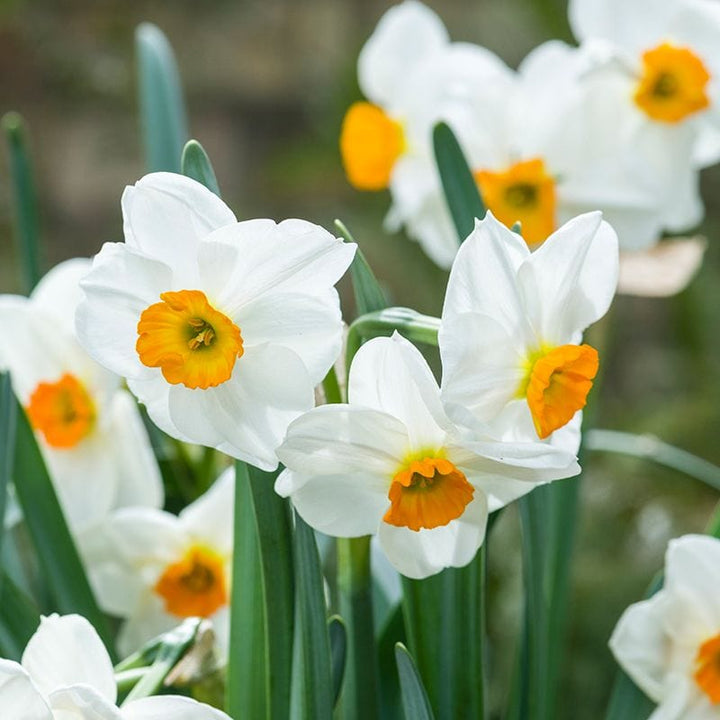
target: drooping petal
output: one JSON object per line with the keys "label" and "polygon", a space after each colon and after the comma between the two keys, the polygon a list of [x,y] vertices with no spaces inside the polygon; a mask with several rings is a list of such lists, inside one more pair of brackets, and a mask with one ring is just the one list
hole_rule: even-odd
{"label": "drooping petal", "polygon": [[167,695],[144,698],[130,702],[122,708],[122,720],[231,720],[225,713],[221,711],[187,697]]}
{"label": "drooping petal", "polygon": [[480,491],[476,491],[473,500],[466,508],[462,516],[444,526],[416,531],[382,522],[378,531],[378,539],[389,560],[398,571],[407,577],[421,579],[437,573],[446,567],[461,567],[468,564],[474,557],[484,538],[488,511],[486,498]]}
{"label": "drooping petal", "polygon": [[117,692],[111,661],[107,651],[92,625],[84,618],[78,615],[57,616],[42,617],[40,626],[28,643],[22,657],[22,664],[32,678],[39,691],[47,696],[59,688],[77,684],[88,684],[103,698],[111,703],[115,702]]}
{"label": "drooping petal", "polygon": [[4,716],[16,720],[53,720],[52,714],[45,701],[28,674],[18,663],[0,658],[0,705]]}
{"label": "drooping petal", "polygon": [[122,627],[118,635],[117,642],[118,650],[121,656],[127,656],[158,635],[170,631],[180,623],[182,619],[171,615],[165,611],[162,599],[156,594],[149,592],[144,595],[140,604],[134,607]]}
{"label": "drooping petal", "polygon": [[60,688],[51,693],[49,697],[49,702],[56,720],[122,720],[122,715],[116,706],[100,694],[94,688],[84,685],[73,686]]}

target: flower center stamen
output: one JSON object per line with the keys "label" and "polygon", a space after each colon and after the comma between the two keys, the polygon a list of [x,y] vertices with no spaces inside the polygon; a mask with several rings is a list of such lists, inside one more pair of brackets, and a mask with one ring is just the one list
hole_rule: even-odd
{"label": "flower center stamen", "polygon": [[511,227],[517,222],[521,222],[523,238],[530,244],[536,244],[544,241],[555,230],[556,220],[556,197],[555,180],[547,173],[543,159],[538,158],[519,162],[502,171],[478,170],[474,175],[486,207],[507,227]]}
{"label": "flower center stamen", "polygon": [[720,704],[720,633],[706,641],[700,646],[696,658],[696,670],[694,674],[694,678],[697,684],[705,693],[713,704]]}
{"label": "flower center stamen", "polygon": [[660,122],[677,123],[689,116],[710,106],[706,88],[711,76],[700,58],[687,47],[676,46],[666,42],[644,53],[642,57],[643,66],[642,73],[635,90],[634,101],[649,117]]}
{"label": "flower center stamen", "polygon": [[96,411],[93,401],[82,383],[73,374],[65,373],[57,382],[40,382],[32,394],[26,410],[30,422],[33,428],[42,433],[49,446],[59,449],[68,449],[74,447],[93,430],[96,418]]}
{"label": "flower center stamen", "polygon": [[419,460],[412,460],[404,465],[394,476],[388,495],[391,505],[383,518],[386,523],[416,531],[443,526],[462,515],[467,505],[472,501],[474,489],[465,476],[453,463],[442,457],[425,457]]}
{"label": "flower center stamen", "polygon": [[178,617],[209,617],[228,602],[228,597],[223,560],[215,551],[202,547],[196,546],[191,548],[181,560],[168,566],[154,587],[154,591],[163,599],[166,611]]}
{"label": "flower center stamen", "polygon": [[204,293],[195,289],[161,293],[162,302],[151,305],[142,313],[137,327],[138,337],[136,348],[141,362],[148,367],[160,367],[166,380],[172,384],[182,384],[189,388],[205,389],[219,385],[231,377],[236,360],[243,355],[243,342],[240,330],[228,317],[210,305]]}
{"label": "flower center stamen", "polygon": [[598,352],[589,345],[565,345],[546,351],[542,351],[531,356],[528,360],[528,371],[518,391],[518,396],[526,398],[538,436],[543,439],[569,422],[578,410],[584,407],[599,366]]}

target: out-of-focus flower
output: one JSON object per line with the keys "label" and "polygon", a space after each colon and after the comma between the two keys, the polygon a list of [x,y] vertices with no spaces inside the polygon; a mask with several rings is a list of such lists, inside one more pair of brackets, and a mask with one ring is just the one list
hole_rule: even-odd
{"label": "out-of-focus flower", "polygon": [[610,640],[610,647],[617,661],[635,682],[658,706],[651,716],[650,720],[713,720],[717,718],[720,699],[720,608],[717,589],[720,585],[720,540],[706,536],[688,535],[670,542],[666,556],[663,588],[649,599],[631,605],[621,617]]}
{"label": "out-of-focus flower", "polygon": [[126,619],[118,639],[121,652],[128,654],[153,637],[170,629],[186,617],[203,617],[211,620],[220,648],[227,648],[229,627],[228,608],[231,586],[231,566],[233,539],[234,472],[231,467],[221,475],[211,489],[176,516],[163,511],[146,508],[128,508],[117,511],[108,520],[102,533],[98,533],[87,559],[90,578],[102,608],[109,613]]}
{"label": "out-of-focus flower", "polygon": [[316,408],[293,422],[277,454],[286,467],[274,486],[279,494],[290,497],[297,511],[311,526],[332,536],[349,537],[376,534],[385,553],[398,571],[409,577],[420,578],[470,562],[483,540],[488,512],[527,492],[538,483],[574,475],[579,471],[574,455],[539,442],[509,443],[474,437],[467,442],[448,419],[441,405],[439,388],[425,360],[411,344],[396,334],[393,338],[377,338],[366,343],[355,356],[349,376],[349,404],[332,404]]}
{"label": "out-of-focus flower", "polygon": [[0,320],[7,333],[6,340],[0,343],[0,365],[10,369],[14,390],[33,427],[69,525],[82,544],[82,536],[101,523],[111,510],[126,506],[161,507],[163,500],[162,481],[135,401],[120,385],[120,378],[101,367],[84,352],[74,336],[74,314],[80,296],[79,281],[90,268],[91,260],[75,259],[59,264],[43,278],[29,298],[10,295],[0,296]]}
{"label": "out-of-focus flower", "polygon": [[95,630],[83,617],[77,615],[57,616],[44,617],[24,651],[21,663],[0,659],[0,706],[4,718],[16,720],[192,720],[230,720],[225,713],[186,697],[167,695],[130,701],[120,709],[116,706],[117,690],[110,657]]}
{"label": "out-of-focus flower", "polygon": [[78,335],[86,350],[106,367],[127,378],[130,389],[146,405],[153,422],[175,438],[210,446],[268,470],[278,465],[274,453],[290,421],[313,405],[313,388],[324,376],[340,350],[342,329],[338,295],[333,286],[351,263],[356,246],[342,242],[321,228],[303,220],[254,220],[238,223],[229,208],[203,185],[180,175],[155,172],[125,190],[122,201],[126,243],[107,243],[95,258],[92,269],[81,285],[86,295],[77,312]]}
{"label": "out-of-focus flower", "polygon": [[[580,341],[583,330],[605,314],[614,295],[618,276],[617,236],[598,212],[578,216],[555,232],[532,254],[521,236],[507,229],[489,213],[484,221],[480,221],[460,249],[450,274],[438,338],[443,367],[442,396],[450,418],[465,425],[490,425],[499,436],[545,438],[567,425],[584,405],[598,368],[598,351]],[[577,446],[576,432],[568,447]]]}

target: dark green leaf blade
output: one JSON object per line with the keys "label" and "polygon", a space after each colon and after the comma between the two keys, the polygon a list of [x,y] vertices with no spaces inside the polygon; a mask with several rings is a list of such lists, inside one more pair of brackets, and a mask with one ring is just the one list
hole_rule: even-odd
{"label": "dark green leaf blade", "polygon": [[214,170],[207,154],[203,147],[197,140],[191,139],[186,143],[182,153],[181,166],[183,174],[201,183],[219,197],[221,196],[216,176]]}
{"label": "dark green leaf blade", "polygon": [[407,650],[400,642],[395,645],[395,654],[397,665],[401,691],[402,704],[406,720],[433,720],[433,715],[423,683],[413,659]]}
{"label": "dark green leaf blade", "polygon": [[344,622],[340,616],[334,615],[328,621],[328,630],[330,645],[333,687],[333,702],[336,704],[341,692],[345,668],[347,649],[347,631]]}
{"label": "dark green leaf blade", "polygon": [[3,570],[2,574],[0,596],[0,656],[13,660],[19,661],[27,643],[40,624],[40,613],[34,602],[23,590],[19,588],[8,574]]}
{"label": "dark green leaf blade", "polygon": [[[7,495],[13,468],[16,427],[16,421],[17,405],[13,394],[10,375],[3,371],[0,375],[0,519],[5,518]],[[0,522],[0,553],[2,549],[2,541],[5,528],[4,522]],[[2,588],[2,576],[0,576],[0,591]]]}

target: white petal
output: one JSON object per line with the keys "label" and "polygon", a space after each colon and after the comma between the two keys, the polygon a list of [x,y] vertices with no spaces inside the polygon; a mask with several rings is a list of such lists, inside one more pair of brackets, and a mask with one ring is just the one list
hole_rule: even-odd
{"label": "white petal", "polygon": [[342,322],[337,291],[333,288],[318,296],[273,293],[264,295],[242,307],[234,319],[240,329],[246,348],[268,342],[287,347],[299,356],[307,368],[314,385],[320,383],[339,355],[342,345]]}
{"label": "white petal", "polygon": [[406,77],[425,59],[448,42],[447,31],[438,16],[423,4],[414,0],[407,0],[385,12],[375,30],[362,49],[358,59],[358,76],[361,89],[367,98],[381,105],[391,104]]}
{"label": "white petal", "polygon": [[135,186],[127,187],[122,199],[125,238],[128,245],[151,257],[169,264],[175,269],[179,277],[189,280],[196,276],[196,261],[199,241],[217,229],[236,222],[235,216],[222,200],[200,183],[182,175],[170,173],[153,173],[142,178]]}
{"label": "white petal", "polygon": [[229,556],[232,552],[233,542],[233,522],[235,487],[235,467],[229,467],[222,473],[209,490],[180,512],[179,519],[187,534],[194,539],[201,540],[218,552]]}
{"label": "white petal", "polygon": [[339,404],[332,404],[317,407],[301,416],[289,426],[285,440],[277,451],[278,458],[289,468],[306,476],[367,473],[391,479],[407,453],[409,441],[406,429],[397,418],[370,408]]}
{"label": "white petal", "polygon": [[275,450],[280,444],[290,423],[299,415],[312,407],[314,400],[312,383],[300,358],[292,351],[280,346],[270,344],[248,349],[236,363],[232,378],[222,385],[204,390],[191,390],[179,385],[172,387],[169,398],[170,418],[180,432],[194,441],[213,446],[232,456],[246,461],[266,470],[274,469],[277,465]]}
{"label": "white petal", "polygon": [[149,641],[159,635],[171,630],[181,623],[183,619],[168,614],[165,610],[161,598],[153,594],[145,594],[142,603],[134,608],[132,613],[122,627],[118,635],[117,642],[118,650],[122,656],[128,656]]}
{"label": "white petal", "polygon": [[570,342],[573,336],[604,315],[612,300],[617,286],[618,266],[618,244],[616,234],[608,224],[602,222],[600,213],[587,213],[567,223],[554,233],[537,249],[523,266],[519,274],[527,309],[533,319],[533,324],[543,341],[560,344]]}
{"label": "white petal", "polygon": [[140,379],[159,375],[158,369],[145,367],[140,361],[135,348],[138,336],[137,327],[142,312],[151,305],[158,302],[160,293],[172,289],[173,274],[169,266],[140,254],[123,243],[106,243],[94,259],[92,269],[80,284],[86,296],[76,312],[76,326],[79,340],[87,352],[100,363],[120,376]]}
{"label": "white petal", "polygon": [[27,673],[18,663],[0,658],[0,705],[4,716],[13,720],[53,720],[53,716],[43,698]]}
{"label": "white petal", "polygon": [[441,405],[439,388],[426,361],[415,347],[396,332],[392,338],[375,338],[364,344],[355,355],[350,369],[348,398],[351,404],[372,408],[397,418],[405,425],[410,441],[410,450],[443,446],[449,422]]}
{"label": "white petal", "polygon": [[92,625],[83,617],[76,615],[59,616],[54,615],[41,618],[40,626],[28,643],[22,657],[22,664],[33,679],[40,692],[47,696],[58,688],[76,684],[86,684],[111,703],[115,703],[116,689],[112,664],[107,651]]}
{"label": "white petal", "polygon": [[115,705],[96,692],[94,688],[83,685],[60,688],[50,695],[49,700],[55,720],[122,720],[122,715]]}
{"label": "white petal", "polygon": [[461,567],[467,565],[475,556],[484,539],[488,510],[485,495],[476,490],[474,497],[461,517],[441,527],[416,531],[382,522],[378,531],[378,539],[389,560],[398,571],[407,577],[421,579],[437,573],[446,567]]}
{"label": "white petal", "polygon": [[162,375],[155,375],[144,379],[127,379],[127,386],[140,403],[146,406],[147,413],[156,426],[169,435],[185,442],[193,442],[182,434],[170,419],[169,404],[170,391],[173,386],[165,381]]}
{"label": "white petal", "polygon": [[140,699],[129,703],[122,708],[122,720],[231,720],[226,714],[203,703],[198,702],[190,698],[177,696],[166,695]]}
{"label": "white petal", "polygon": [[314,529],[334,537],[357,537],[375,533],[380,522],[389,505],[388,494],[391,478],[376,475],[369,472],[350,472],[334,475],[326,474],[300,477],[287,469],[276,483],[276,491],[282,495],[290,494],[294,507],[303,519]]}

